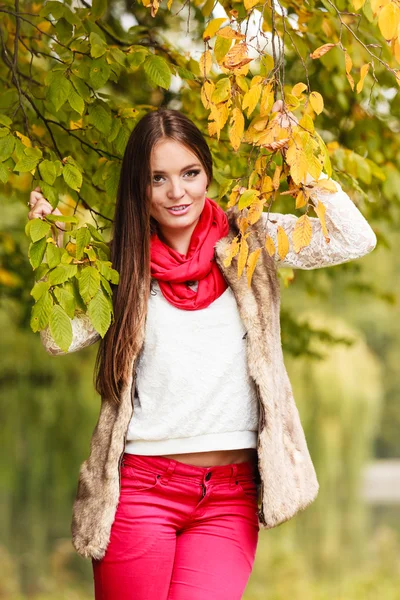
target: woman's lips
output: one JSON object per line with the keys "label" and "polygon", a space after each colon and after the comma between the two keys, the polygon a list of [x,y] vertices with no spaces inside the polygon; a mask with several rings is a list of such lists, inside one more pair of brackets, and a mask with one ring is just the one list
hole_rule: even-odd
{"label": "woman's lips", "polygon": [[190,207],[190,205],[187,205],[187,207],[183,209],[179,210],[175,210],[175,211],[169,208],[167,208],[168,212],[173,215],[176,216],[183,215],[187,213]]}

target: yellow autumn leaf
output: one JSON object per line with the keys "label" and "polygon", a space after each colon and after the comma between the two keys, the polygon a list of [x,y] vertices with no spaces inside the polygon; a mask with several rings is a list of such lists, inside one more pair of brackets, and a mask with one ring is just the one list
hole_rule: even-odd
{"label": "yellow autumn leaf", "polygon": [[400,42],[398,38],[394,40],[394,44],[393,51],[395,57],[398,63],[399,62],[400,64]]}
{"label": "yellow autumn leaf", "polygon": [[282,261],[286,256],[289,250],[289,240],[285,230],[279,225],[278,224],[277,231],[278,254]]}
{"label": "yellow autumn leaf", "polygon": [[32,147],[32,144],[30,139],[26,136],[18,131],[15,131],[15,133],[20,139],[23,145],[27,147]]}
{"label": "yellow autumn leaf", "polygon": [[274,256],[276,250],[275,249],[275,245],[273,240],[271,236],[267,235],[265,242],[265,247],[270,257]]}
{"label": "yellow autumn leaf", "polygon": [[387,5],[390,1],[391,0],[370,0],[370,4],[373,13],[375,17],[379,11],[383,6]]}
{"label": "yellow autumn leaf", "polygon": [[390,40],[396,35],[398,23],[399,10],[397,6],[392,2],[383,7],[379,14],[378,21],[379,28],[383,36],[386,40]]}
{"label": "yellow autumn leaf", "polygon": [[220,37],[227,39],[239,39],[241,40],[246,38],[247,37],[243,34],[237,31],[233,30],[229,25],[218,30],[217,35]]}
{"label": "yellow autumn leaf", "polygon": [[364,6],[365,2],[365,0],[352,0],[352,3],[355,10],[358,10]]}
{"label": "yellow autumn leaf", "polygon": [[311,240],[312,236],[312,227],[310,218],[305,214],[296,220],[295,226],[293,230],[293,243],[295,252],[299,253],[302,248],[308,246]]}
{"label": "yellow autumn leaf", "polygon": [[229,139],[234,150],[236,151],[239,149],[243,135],[245,122],[243,114],[240,108],[236,107],[232,110],[231,119],[231,126],[229,130]]}
{"label": "yellow autumn leaf", "polygon": [[295,207],[297,209],[301,208],[307,204],[307,198],[303,191],[301,189],[296,198],[296,202]]}
{"label": "yellow autumn leaf", "polygon": [[212,62],[212,56],[210,51],[206,49],[206,51],[202,53],[199,63],[201,75],[205,77],[210,71],[211,70]]}
{"label": "yellow autumn leaf", "polygon": [[349,54],[345,50],[345,62],[346,76],[350,84],[352,90],[354,90],[354,80],[350,73],[351,69],[352,69],[353,63],[351,58]]}
{"label": "yellow autumn leaf", "polygon": [[313,92],[312,91],[309,97],[311,106],[316,113],[319,114],[321,113],[324,107],[324,104],[322,95],[318,92]]}
{"label": "yellow autumn leaf", "polygon": [[203,85],[201,89],[201,100],[204,107],[204,108],[209,109],[210,107],[212,95],[215,89],[215,84],[211,81],[204,81]]}
{"label": "yellow autumn leaf", "polygon": [[203,40],[208,39],[214,36],[221,26],[226,20],[226,18],[218,18],[211,20],[208,24],[203,34]]}
{"label": "yellow autumn leaf", "polygon": [[247,52],[247,47],[246,43],[239,42],[234,44],[230,50],[226,54],[222,63],[226,69],[236,69],[241,67],[247,64],[254,59],[248,57]]}
{"label": "yellow autumn leaf", "polygon": [[238,258],[238,268],[237,273],[239,279],[241,276],[247,260],[249,250],[247,241],[243,236],[240,243],[240,248]]}
{"label": "yellow autumn leaf", "polygon": [[247,274],[248,287],[250,287],[253,274],[259,257],[261,252],[261,248],[257,248],[257,249],[250,253],[250,254],[247,261],[246,276]]}
{"label": "yellow autumn leaf", "polygon": [[361,92],[363,88],[365,78],[368,73],[370,65],[370,63],[367,63],[362,66],[360,70],[360,79],[357,85],[356,89],[357,93]]}
{"label": "yellow autumn leaf", "polygon": [[246,11],[248,11],[252,9],[255,6],[260,3],[260,0],[244,0],[244,4]]}
{"label": "yellow autumn leaf", "polygon": [[239,245],[237,235],[232,241],[227,250],[226,253],[223,263],[225,267],[229,267],[231,264],[232,260],[237,254],[239,250]]}
{"label": "yellow autumn leaf", "polygon": [[248,92],[244,95],[242,105],[242,109],[248,108],[247,116],[249,117],[256,107],[260,97],[262,89],[262,84],[257,84],[250,88]]}
{"label": "yellow autumn leaf", "polygon": [[326,242],[330,243],[330,240],[326,225],[325,216],[326,211],[326,207],[322,202],[318,200],[318,203],[316,207],[314,207],[316,214],[317,214],[320,221],[323,233],[325,237]]}
{"label": "yellow autumn leaf", "polygon": [[317,188],[321,190],[326,190],[335,193],[339,190],[338,189],[334,181],[330,179],[322,179],[318,181],[317,182],[314,189]]}
{"label": "yellow autumn leaf", "polygon": [[307,85],[302,82],[298,82],[300,83],[295,84],[292,89],[292,95],[299,97],[307,88]]}
{"label": "yellow autumn leaf", "polygon": [[307,158],[302,148],[298,144],[292,143],[289,147],[286,154],[286,160],[290,167],[290,174],[296,186],[305,181],[308,171]]}
{"label": "yellow autumn leaf", "polygon": [[310,54],[310,58],[313,59],[317,59],[319,58],[328,52],[337,45],[332,43],[328,43],[319,47],[311,53]]}
{"label": "yellow autumn leaf", "polygon": [[282,166],[281,165],[277,165],[275,169],[274,174],[272,180],[272,186],[274,190],[278,190],[280,185],[280,178],[282,170]]}
{"label": "yellow autumn leaf", "polygon": [[272,85],[268,85],[263,88],[261,96],[260,105],[260,116],[265,116],[270,114],[272,107],[274,103],[274,94],[272,89]]}
{"label": "yellow autumn leaf", "polygon": [[273,189],[274,189],[273,186],[271,177],[267,175],[265,175],[262,180],[261,193],[265,194],[272,193]]}
{"label": "yellow autumn leaf", "polygon": [[263,211],[264,202],[262,201],[259,201],[252,203],[250,207],[249,206],[248,216],[248,220],[250,224],[253,224],[257,222],[261,216],[261,215]]}

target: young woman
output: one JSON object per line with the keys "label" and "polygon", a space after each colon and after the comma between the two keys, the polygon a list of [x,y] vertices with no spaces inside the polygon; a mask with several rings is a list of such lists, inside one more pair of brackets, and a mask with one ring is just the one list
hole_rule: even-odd
{"label": "young woman", "polygon": [[[291,247],[284,261],[262,252],[249,289],[245,275],[237,280],[237,256],[229,267],[223,264],[226,248],[238,230],[236,206],[226,212],[206,194],[212,179],[212,159],[207,143],[194,123],[178,111],[162,108],[144,115],[132,132],[123,159],[113,230],[111,261],[120,274],[120,284],[113,289],[114,322],[98,347],[96,388],[102,399],[98,422],[92,436],[90,455],[81,468],[72,524],[73,544],[80,555],[92,558],[96,599],[100,600],[232,600],[241,599],[253,566],[260,527],[269,528],[278,525],[309,505],[317,495],[318,485],[283,360],[279,321],[279,283],[275,269],[282,265],[310,269],[342,263],[369,253],[377,244],[373,230],[337,182],[337,193],[318,191],[318,199],[325,204],[330,244],[326,243],[318,218],[312,219],[313,237],[310,245],[297,255]],[[296,217],[289,215],[264,213],[248,239],[250,251],[265,244],[265,228],[276,241],[277,225],[284,227],[290,238]],[[74,335],[69,353],[100,340],[86,315],[77,315],[72,322]],[[30,219],[54,212],[37,187],[30,195]],[[62,354],[47,328],[40,335],[49,354]]]}

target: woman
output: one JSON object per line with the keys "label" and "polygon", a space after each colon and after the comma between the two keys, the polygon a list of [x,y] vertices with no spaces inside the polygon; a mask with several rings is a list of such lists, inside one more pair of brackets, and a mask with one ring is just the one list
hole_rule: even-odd
{"label": "woman", "polygon": [[[309,269],[342,263],[369,253],[377,244],[373,230],[337,182],[337,193],[318,191],[313,194],[326,206],[326,221],[331,240],[327,245],[318,219],[313,218],[313,241],[297,255],[291,247],[284,261],[262,251],[249,288],[245,276],[238,280],[236,256],[229,267],[224,264],[225,251],[238,230],[238,207],[225,211],[206,195],[212,179],[212,158],[206,142],[198,128],[179,111],[162,108],[145,115],[132,131],[123,159],[113,230],[111,261],[120,274],[120,284],[112,291],[115,321],[98,347],[96,388],[102,399],[98,422],[92,436],[90,455],[81,467],[72,525],[73,544],[80,555],[92,558],[96,598],[104,600],[241,599],[253,566],[260,528],[275,527],[309,505],[317,495],[318,485],[283,360],[280,338],[278,265]],[[297,217],[288,215],[264,213],[247,239],[250,251],[265,244],[266,229],[275,241],[278,224],[290,235]],[[84,314],[73,319],[74,338],[68,352],[75,351],[101,339]],[[37,188],[30,196],[31,219],[54,211]],[[47,352],[62,354],[47,329],[40,333]]]}

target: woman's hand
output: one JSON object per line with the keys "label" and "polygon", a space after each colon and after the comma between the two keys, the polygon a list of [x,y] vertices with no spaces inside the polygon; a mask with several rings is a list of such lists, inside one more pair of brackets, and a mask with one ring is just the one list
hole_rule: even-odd
{"label": "woman's hand", "polygon": [[[36,187],[30,194],[30,196],[28,204],[31,209],[28,215],[28,219],[42,218],[49,214],[62,215],[58,208],[54,209],[48,201],[44,198],[40,187]],[[65,230],[65,223],[61,222],[56,222],[53,231],[58,231],[58,238],[57,245],[62,247],[63,237],[63,230]]]}

